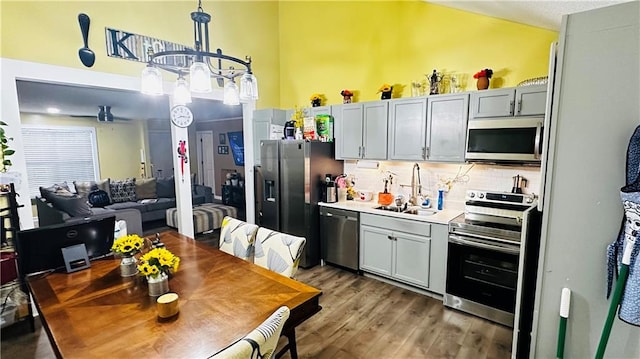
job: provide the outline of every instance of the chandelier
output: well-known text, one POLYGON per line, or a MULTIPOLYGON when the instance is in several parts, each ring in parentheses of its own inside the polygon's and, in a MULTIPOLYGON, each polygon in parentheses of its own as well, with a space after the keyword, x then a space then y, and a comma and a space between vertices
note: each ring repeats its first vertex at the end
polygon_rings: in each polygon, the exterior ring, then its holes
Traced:
POLYGON ((208 24, 212 17, 203 11, 200 0, 199 1, 197 10, 191 13, 194 32, 194 49, 168 50, 153 53, 150 48, 148 65, 142 72, 141 92, 150 95, 163 95, 162 87, 163 81, 160 69, 176 74, 177 78, 173 94, 174 104, 185 104, 191 102, 191 92, 198 93, 207 93, 212 91, 211 78, 216 79, 218 86, 224 88, 224 94, 223 103, 229 105, 239 105, 241 100, 258 100, 258 91, 257 80, 251 70, 251 57, 247 56, 244 60, 223 54, 219 48, 214 52, 210 52, 208 24), (240 77, 240 89, 236 83, 236 77, 240 77), (189 75, 189 82, 184 78, 189 75))

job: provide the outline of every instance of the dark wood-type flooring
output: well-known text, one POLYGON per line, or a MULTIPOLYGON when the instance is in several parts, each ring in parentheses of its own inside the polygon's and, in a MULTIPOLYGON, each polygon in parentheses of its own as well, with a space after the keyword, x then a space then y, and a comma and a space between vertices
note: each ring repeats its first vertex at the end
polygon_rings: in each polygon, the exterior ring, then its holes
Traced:
MULTIPOLYGON (((464 313, 443 307, 442 301, 376 280, 330 266, 317 266, 307 270, 299 269, 296 279, 322 290, 323 294, 319 301, 323 310, 296 329, 299 358, 435 358, 510 358, 512 329, 464 313)), ((0 357, 11 358, 55 358, 47 337, 37 319, 35 333, 30 333, 25 322, 1 329, 0 357)), ((199 236, 198 240, 212 245, 218 242, 219 230, 211 234, 199 236)), ((285 344, 285 340, 281 339, 279 347, 285 344)), ((284 358, 291 358, 287 352, 284 358)))

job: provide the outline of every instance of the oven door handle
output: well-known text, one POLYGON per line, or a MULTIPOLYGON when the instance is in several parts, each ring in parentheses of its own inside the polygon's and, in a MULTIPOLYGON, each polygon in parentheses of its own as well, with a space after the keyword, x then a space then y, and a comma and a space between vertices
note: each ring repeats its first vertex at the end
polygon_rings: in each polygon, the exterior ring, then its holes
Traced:
POLYGON ((464 245, 497 251, 510 254, 519 254, 520 251, 519 248, 514 248, 511 246, 498 245, 487 243, 484 241, 467 240, 462 237, 453 234, 449 234, 449 242, 457 244, 464 245))
POLYGON ((460 231, 456 229, 453 229, 453 233, 449 234, 457 237, 458 238, 462 238, 460 234, 465 237, 470 238, 468 237, 478 238, 483 240, 487 240, 493 243, 498 242, 506 244, 512 244, 513 242, 514 241, 509 241, 494 237, 493 237, 482 235, 475 233, 471 234, 465 231, 460 231), (456 233, 461 233, 459 234, 454 234, 456 233))

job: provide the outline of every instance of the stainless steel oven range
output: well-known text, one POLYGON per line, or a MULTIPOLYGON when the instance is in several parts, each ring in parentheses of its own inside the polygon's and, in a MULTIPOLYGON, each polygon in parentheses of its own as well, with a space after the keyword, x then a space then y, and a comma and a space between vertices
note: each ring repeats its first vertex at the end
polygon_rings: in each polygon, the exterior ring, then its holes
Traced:
POLYGON ((519 308, 516 308, 517 296, 522 295, 526 261, 525 250, 530 231, 530 216, 537 203, 536 195, 470 190, 466 193, 465 213, 452 220, 449 226, 446 288, 444 298, 444 305, 485 318, 510 327, 514 327, 514 318, 519 308))

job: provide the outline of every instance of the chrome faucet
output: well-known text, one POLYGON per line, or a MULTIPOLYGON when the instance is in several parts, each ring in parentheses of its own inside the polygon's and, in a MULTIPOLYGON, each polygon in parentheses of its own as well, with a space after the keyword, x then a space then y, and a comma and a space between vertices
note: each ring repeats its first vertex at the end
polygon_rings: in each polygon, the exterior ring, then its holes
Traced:
POLYGON ((418 195, 421 194, 420 172, 419 174, 420 169, 418 163, 415 163, 413 167, 412 173, 411 186, 411 197, 408 202, 415 206, 420 204, 418 199, 418 195))

